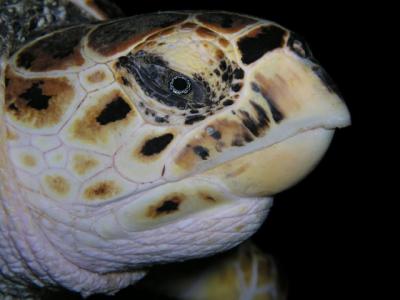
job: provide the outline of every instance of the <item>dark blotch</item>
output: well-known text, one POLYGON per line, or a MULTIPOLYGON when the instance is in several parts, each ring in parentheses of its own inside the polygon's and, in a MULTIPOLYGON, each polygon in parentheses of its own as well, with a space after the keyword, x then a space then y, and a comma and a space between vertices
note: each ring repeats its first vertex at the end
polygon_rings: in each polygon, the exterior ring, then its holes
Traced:
POLYGON ((238 92, 239 92, 242 86, 240 83, 238 83, 233 85, 232 85, 231 89, 233 90, 231 91, 238 92))
POLYGON ((17 61, 17 65, 26 69, 29 69, 32 65, 33 61, 35 60, 35 56, 31 53, 26 51, 19 54, 17 61))
POLYGON ((236 136, 233 140, 231 144, 232 146, 239 147, 244 146, 244 142, 242 138, 240 136, 236 136))
POLYGON ((259 86, 256 83, 252 82, 251 84, 252 90, 258 93, 261 93, 262 96, 266 101, 270 108, 272 115, 273 118, 276 123, 279 123, 284 117, 283 113, 278 109, 274 102, 274 101, 268 93, 267 91, 263 90, 261 90, 259 86))
POLYGON ((237 133, 231 143, 231 145, 236 147, 240 147, 245 145, 245 142, 248 143, 254 140, 250 133, 248 132, 244 132, 241 134, 237 133))
POLYGON ((264 92, 262 92, 262 95, 267 102, 271 110, 272 116, 275 122, 278 123, 284 118, 283 114, 282 113, 276 106, 274 103, 274 101, 264 92))
POLYGON ((225 62, 224 60, 220 62, 219 67, 222 71, 226 70, 227 66, 226 61, 225 62))
POLYGON ((244 77, 244 73, 243 69, 239 68, 238 68, 236 69, 235 69, 233 74, 235 79, 243 79, 244 77))
POLYGON ((157 208, 156 211, 157 214, 163 214, 161 213, 167 214, 173 211, 174 211, 178 210, 179 206, 179 201, 178 201, 175 199, 170 199, 172 200, 167 200, 162 203, 162 205, 157 208))
POLYGON ((261 128, 263 128, 269 125, 270 120, 268 116, 263 107, 262 107, 258 104, 252 101, 250 101, 251 104, 257 113, 258 125, 261 128))
POLYGON ((109 123, 124 119, 129 112, 131 111, 131 107, 125 102, 123 98, 119 97, 115 99, 106 105, 106 106, 99 115, 96 119, 97 122, 102 125, 105 125, 109 123))
POLYGON ((121 78, 123 85, 127 86, 131 86, 131 84, 126 77, 122 76, 121 78))
POLYGON ((251 87, 254 92, 259 93, 261 92, 259 87, 255 82, 251 82, 251 87))
POLYGON ((173 134, 169 133, 158 137, 156 137, 147 141, 144 145, 141 150, 141 153, 146 156, 150 156, 156 154, 157 154, 163 151, 173 139, 173 134))
POLYGON ((209 150, 206 148, 198 145, 193 148, 194 153, 199 156, 200 156, 202 160, 207 160, 207 159, 209 156, 209 150))
POLYGON ((73 65, 80 65, 81 61, 75 62, 73 56, 80 56, 79 51, 77 48, 82 38, 90 28, 86 26, 77 26, 52 34, 28 47, 21 52, 17 60, 17 66, 32 70, 33 71, 42 71, 51 70, 58 67, 63 60, 68 61, 73 65))
POLYGON ((220 138, 222 137, 220 131, 217 130, 213 127, 210 126, 206 128, 207 132, 210 136, 216 140, 222 139, 220 138))
POLYGON ((248 112, 243 110, 239 110, 242 116, 242 122, 245 127, 250 130, 250 131, 254 136, 258 136, 259 134, 258 129, 258 125, 256 121, 256 120, 253 119, 248 112))
POLYGON ((185 122, 186 125, 190 125, 196 122, 197 122, 201 121, 205 119, 205 116, 203 115, 191 115, 186 117, 185 122))
POLYGON ((30 88, 26 90, 23 94, 19 95, 19 97, 25 100, 27 105, 28 106, 35 109, 39 110, 43 110, 48 108, 49 104, 49 100, 51 99, 51 96, 43 95, 42 90, 40 86, 43 82, 38 82, 33 84, 30 88))
POLYGON ((247 35, 241 38, 238 43, 238 46, 242 54, 242 62, 245 64, 250 64, 257 60, 261 57, 266 53, 275 49, 283 46, 286 33, 285 29, 272 25, 264 27, 255 30, 259 31, 254 34, 254 31, 247 35))
POLYGON ((7 107, 11 110, 18 112, 19 110, 17 106, 13 103, 11 104, 7 107))
POLYGON ((168 123, 168 120, 166 118, 158 116, 156 116, 155 119, 156 122, 159 123, 168 123))
POLYGON ((233 100, 229 99, 225 100, 222 104, 225 106, 229 106, 233 104, 235 102, 233 100))

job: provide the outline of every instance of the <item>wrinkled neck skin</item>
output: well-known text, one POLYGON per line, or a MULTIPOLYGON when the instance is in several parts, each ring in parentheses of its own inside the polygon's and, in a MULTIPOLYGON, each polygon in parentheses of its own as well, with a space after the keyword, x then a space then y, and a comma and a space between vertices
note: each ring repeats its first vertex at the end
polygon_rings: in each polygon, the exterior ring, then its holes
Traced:
MULTIPOLYGON (((81 292, 84 297, 96 292, 112 293, 135 282, 143 276, 143 272, 99 274, 91 272, 69 262, 62 254, 55 250, 53 246, 32 216, 32 208, 27 205, 26 197, 15 181, 10 179, 15 178, 15 173, 10 161, 6 143, 0 143, 0 245, 1 249, 0 254, 0 298, 7 296, 23 299, 35 298, 41 288, 61 285, 72 290, 81 292)), ((5 141, 6 133, 4 122, 3 103, 1 98, 0 109, 0 140, 5 141)), ((3 77, 0 81, 0 95, 4 92, 3 77)))
MULTIPOLYGON (((144 272, 112 273, 103 275, 83 269, 64 258, 62 254, 57 251, 33 218, 32 209, 27 203, 28 196, 18 186, 14 169, 10 162, 7 143, 0 142, 0 267, 0 298, 9 297, 19 299, 29 299, 40 298, 40 292, 44 286, 48 288, 63 286, 87 296, 95 292, 113 293, 143 277, 144 272)), ((16 48, 38 35, 58 27, 101 19, 100 17, 86 12, 64 0, 44 1, 33 0, 27 1, 19 1, 5 0, 0 2, 2 11, 0 18, 0 71, 4 70, 4 65, 8 57, 16 48), (52 20, 51 23, 42 22, 32 30, 32 21, 38 21, 40 16, 44 20, 52 20), (15 32, 14 23, 19 22, 19 31, 15 32), (52 17, 45 18, 45 12, 52 17)), ((4 123, 4 73, 0 72, 0 141, 6 141, 6 127, 4 123)))
MULTIPOLYGON (((16 177, 14 169, 10 162, 6 143, 0 143, 0 267, 0 298, 7 297, 19 299, 31 299, 39 297, 38 291, 44 287, 48 288, 62 286, 80 292, 84 297, 96 292, 113 293, 135 282, 144 276, 145 272, 137 272, 100 274, 89 270, 85 270, 67 260, 53 246, 32 215, 33 211, 27 204, 27 196, 18 186, 17 181, 12 179, 16 177)), ((6 127, 4 123, 4 99, 0 96, 0 141, 6 141, 6 127)), ((4 73, 0 75, 0 95, 4 95, 4 73)), ((74 230, 73 226, 68 229, 74 230)), ((58 233, 62 235, 63 231, 58 233)), ((5 61, 1 60, 0 64, 5 61)))
MULTIPOLYGON (((120 289, 140 279, 145 273, 141 271, 135 272, 124 272, 101 274, 83 269, 69 261, 58 251, 54 247, 34 218, 33 209, 27 202, 29 197, 17 184, 14 168, 10 162, 7 143, 0 142, 0 267, 0 298, 9 297, 19 299, 29 299, 40 298, 40 292, 44 286, 48 288, 62 286, 81 293, 85 297, 95 292, 100 293, 114 293, 120 289)), ((0 68, 0 141, 6 141, 6 127, 4 123, 4 75, 2 71, 8 55, 21 45, 38 35, 55 28, 69 25, 94 21, 103 17, 91 13, 73 5, 74 1, 58 0, 43 1, 37 0, 24 1, 2 0, 0 4, 2 11, 0 18, 0 68), (16 21, 20 24, 18 31, 13 27, 16 21), (37 26, 32 30, 32 21, 37 22, 37 26), (45 21, 51 19, 51 24, 45 21), (41 18, 41 24, 37 21, 41 18), (45 14, 50 15, 47 19, 45 14)), ((69 222, 73 217, 69 216, 69 222)), ((75 227, 69 227, 71 231, 75 227)))

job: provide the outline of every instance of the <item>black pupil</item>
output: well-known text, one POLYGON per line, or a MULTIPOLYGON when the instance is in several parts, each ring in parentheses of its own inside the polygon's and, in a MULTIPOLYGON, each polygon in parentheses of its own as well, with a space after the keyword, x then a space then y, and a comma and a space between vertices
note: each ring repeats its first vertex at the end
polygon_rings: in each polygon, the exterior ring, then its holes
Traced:
POLYGON ((183 91, 187 89, 188 85, 188 83, 186 79, 179 77, 178 78, 174 78, 173 83, 172 83, 174 88, 179 91, 183 91))

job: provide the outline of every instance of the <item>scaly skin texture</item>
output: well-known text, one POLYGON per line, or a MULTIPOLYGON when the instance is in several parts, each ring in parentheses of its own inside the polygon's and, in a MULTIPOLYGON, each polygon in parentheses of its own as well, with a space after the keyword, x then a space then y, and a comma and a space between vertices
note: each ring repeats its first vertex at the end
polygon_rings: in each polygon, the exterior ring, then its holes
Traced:
POLYGON ((19 297, 17 286, 21 286, 21 294, 35 289, 63 287, 86 296, 96 293, 112 293, 139 280, 154 265, 208 256, 234 247, 251 236, 263 222, 272 204, 272 195, 294 184, 310 172, 326 151, 336 127, 347 126, 350 121, 348 111, 321 69, 309 55, 305 45, 290 32, 271 22, 251 17, 225 13, 170 12, 136 16, 96 25, 80 25, 57 31, 28 43, 3 63, 1 101, 1 231, 2 235, 0 257, 3 261, 0 278, 4 293, 19 297), (189 92, 180 95, 171 88, 173 78, 182 78, 191 82, 189 92))

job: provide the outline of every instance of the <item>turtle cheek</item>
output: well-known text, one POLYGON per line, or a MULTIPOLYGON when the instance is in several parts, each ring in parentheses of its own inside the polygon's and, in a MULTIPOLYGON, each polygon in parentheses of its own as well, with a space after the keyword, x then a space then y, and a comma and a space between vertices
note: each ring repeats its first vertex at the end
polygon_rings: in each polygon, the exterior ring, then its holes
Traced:
POLYGON ((274 145, 249 154, 219 166, 205 173, 206 176, 211 176, 224 185, 233 193, 242 196, 248 197, 271 196, 292 186, 298 182, 311 172, 324 155, 331 142, 334 131, 320 128, 301 133, 274 145))

